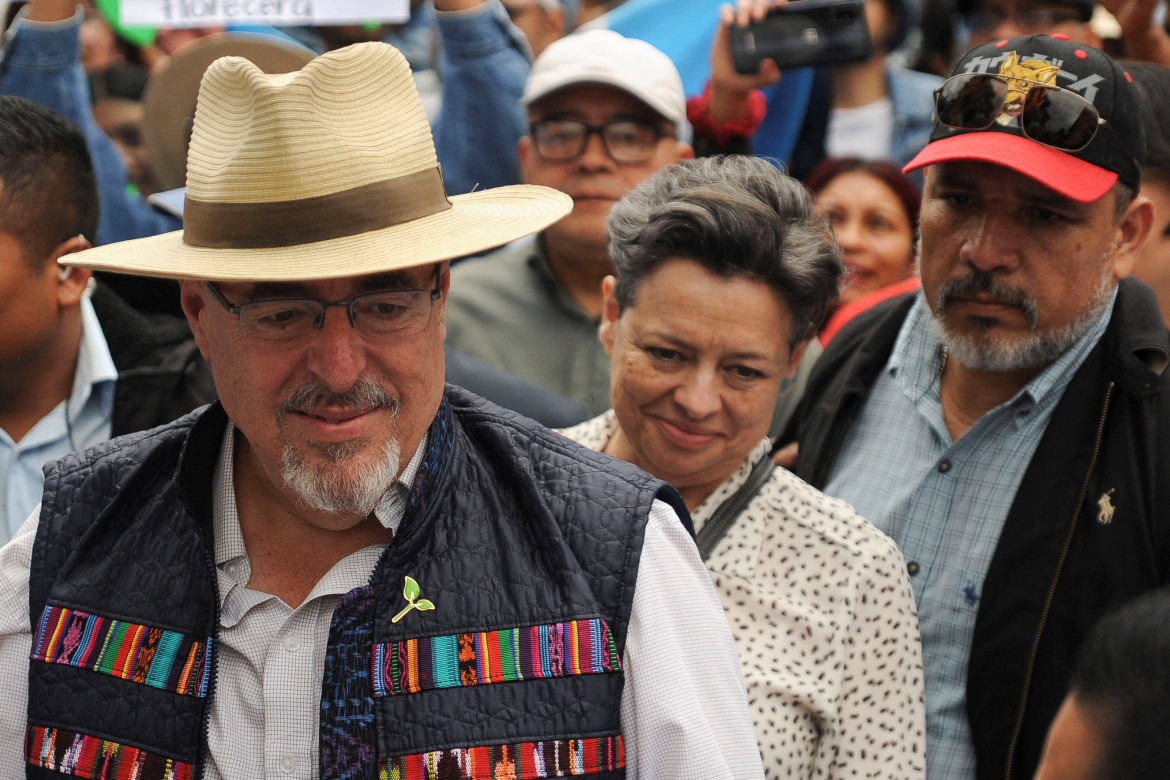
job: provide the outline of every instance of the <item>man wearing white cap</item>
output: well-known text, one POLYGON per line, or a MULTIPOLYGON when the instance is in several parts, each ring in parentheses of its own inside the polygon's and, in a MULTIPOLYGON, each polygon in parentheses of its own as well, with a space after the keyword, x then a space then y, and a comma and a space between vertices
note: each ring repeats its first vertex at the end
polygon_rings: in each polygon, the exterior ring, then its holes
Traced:
POLYGON ((452 273, 457 281, 448 306, 448 344, 493 366, 583 403, 587 416, 609 409, 609 362, 595 335, 602 304, 600 281, 613 271, 606 246, 606 219, 613 203, 659 168, 694 154, 680 138, 687 113, 681 78, 668 57, 650 45, 604 29, 570 35, 550 45, 534 63, 523 95, 531 133, 518 144, 522 181, 556 188, 573 198, 574 211, 532 240, 506 246, 484 257, 459 264, 452 273))
POLYGON ((69 255, 70 265, 182 279, 182 303, 200 348, 212 365, 221 402, 162 427, 51 464, 41 507, 0 553, 0 777, 240 778, 762 777, 732 641, 721 608, 682 521, 685 512, 674 490, 635 469, 578 448, 541 427, 443 383, 443 342, 450 259, 537 231, 566 213, 569 198, 548 188, 520 185, 447 198, 424 114, 405 59, 389 46, 372 42, 325 54, 296 73, 270 77, 242 58, 219 59, 203 78, 189 154, 184 231, 69 255))

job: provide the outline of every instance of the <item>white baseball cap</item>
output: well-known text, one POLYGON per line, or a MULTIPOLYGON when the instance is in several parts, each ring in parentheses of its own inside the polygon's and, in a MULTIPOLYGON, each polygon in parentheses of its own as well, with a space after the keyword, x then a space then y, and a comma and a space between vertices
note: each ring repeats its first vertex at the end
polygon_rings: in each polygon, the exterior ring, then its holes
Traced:
POLYGON ((675 125, 677 135, 681 137, 685 127, 686 101, 680 75, 670 58, 647 42, 625 37, 611 30, 591 29, 566 36, 548 46, 534 62, 521 101, 527 107, 556 91, 579 84, 600 84, 613 87, 631 95, 675 125))

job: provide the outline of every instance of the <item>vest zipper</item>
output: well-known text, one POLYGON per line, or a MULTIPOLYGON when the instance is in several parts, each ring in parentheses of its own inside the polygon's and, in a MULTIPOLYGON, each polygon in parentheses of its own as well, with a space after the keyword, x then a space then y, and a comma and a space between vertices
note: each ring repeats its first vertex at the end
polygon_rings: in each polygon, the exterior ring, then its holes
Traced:
POLYGON ((1013 761, 1023 727, 1025 712, 1040 641, 1051 607, 1059 580, 1070 549, 1080 512, 1088 491, 1090 480, 1099 456, 1107 416, 1115 384, 1111 380, 1107 387, 1097 427, 1092 454, 1064 542, 1058 559, 1033 640, 1023 685, 1021 699, 1018 707, 1016 722, 1009 742, 1004 771, 1004 780, 1011 780, 1013 761))
POLYGON ((204 558, 211 572, 215 602, 213 631, 214 635, 208 646, 210 656, 209 683, 202 720, 202 736, 196 755, 196 761, 192 780, 202 780, 206 775, 206 766, 210 751, 209 746, 210 718, 214 695, 217 687, 218 659, 217 645, 221 618, 220 595, 218 584, 218 573, 212 552, 204 546, 204 558))

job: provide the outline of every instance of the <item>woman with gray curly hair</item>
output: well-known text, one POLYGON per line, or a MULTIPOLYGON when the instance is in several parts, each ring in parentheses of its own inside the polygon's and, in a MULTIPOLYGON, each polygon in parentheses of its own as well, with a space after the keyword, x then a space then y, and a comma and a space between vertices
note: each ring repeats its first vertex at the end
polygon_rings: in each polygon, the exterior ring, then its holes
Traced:
POLYGON ((564 432, 573 440, 636 464, 677 486, 692 513, 700 549, 735 635, 767 777, 859 777, 915 778, 924 776, 921 656, 913 597, 902 556, 894 544, 844 503, 823 495, 771 461, 766 434, 776 401, 799 364, 807 342, 823 326, 841 275, 840 253, 827 222, 814 216, 808 190, 764 160, 750 157, 715 157, 682 161, 655 174, 616 203, 609 217, 609 248, 617 273, 603 282, 605 301, 599 335, 611 362, 612 410, 564 432))

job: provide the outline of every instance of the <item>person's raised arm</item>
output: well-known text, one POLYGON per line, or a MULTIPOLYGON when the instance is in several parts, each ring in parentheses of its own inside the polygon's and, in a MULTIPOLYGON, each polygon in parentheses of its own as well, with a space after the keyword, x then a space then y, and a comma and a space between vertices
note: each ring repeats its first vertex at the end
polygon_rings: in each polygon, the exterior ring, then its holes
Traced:
POLYGON ((1122 41, 1127 57, 1149 61, 1170 67, 1170 33, 1155 21, 1155 11, 1159 4, 1158 0, 1102 0, 1102 5, 1114 15, 1122 29, 1122 41))
POLYGON ((65 20, 73 17, 78 7, 76 0, 30 0, 26 17, 29 21, 46 22, 52 22, 65 20))
POLYGON ((777 83, 781 75, 776 63, 769 59, 763 60, 757 73, 739 74, 733 64, 730 30, 735 26, 744 27, 765 17, 771 8, 785 5, 788 0, 740 0, 735 4, 720 5, 718 25, 711 50, 711 77, 702 95, 694 96, 688 100, 688 119, 694 127, 696 152, 701 156, 718 153, 744 153, 750 151, 746 142, 764 118, 765 98, 759 89, 777 83))
POLYGON ((449 195, 517 183, 520 179, 517 151, 518 140, 526 133, 526 117, 520 101, 530 68, 530 53, 521 33, 510 22, 506 12, 497 0, 435 0, 436 18, 442 51, 440 65, 444 85, 441 109, 435 125, 435 145, 449 195))
POLYGON ((74 0, 32 0, 16 21, 0 58, 0 93, 17 95, 37 102, 78 124, 82 128, 95 170, 101 203, 101 212, 95 245, 177 230, 182 224, 175 218, 156 212, 141 199, 126 193, 127 174, 122 160, 112 143, 93 118, 88 85, 80 60, 80 28, 82 16, 74 0))

